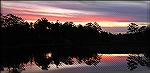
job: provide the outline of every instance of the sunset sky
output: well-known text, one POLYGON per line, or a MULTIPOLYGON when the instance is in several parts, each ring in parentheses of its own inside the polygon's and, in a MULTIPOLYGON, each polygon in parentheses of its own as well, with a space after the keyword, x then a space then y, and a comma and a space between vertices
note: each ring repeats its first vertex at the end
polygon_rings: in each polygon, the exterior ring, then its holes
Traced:
POLYGON ((1 1, 1 13, 5 15, 6 14, 11 13, 23 18, 24 19, 27 21, 31 22, 35 22, 36 20, 41 18, 44 17, 48 19, 50 21, 56 22, 56 20, 59 20, 60 22, 71 21, 75 23, 76 24, 80 24, 84 25, 88 22, 97 22, 102 26, 104 30, 116 33, 119 32, 126 32, 128 24, 132 22, 136 22, 139 25, 145 25, 150 24, 148 21, 149 21, 149 14, 148 14, 150 9, 148 6, 149 3, 150 5, 150 1, 1 1))

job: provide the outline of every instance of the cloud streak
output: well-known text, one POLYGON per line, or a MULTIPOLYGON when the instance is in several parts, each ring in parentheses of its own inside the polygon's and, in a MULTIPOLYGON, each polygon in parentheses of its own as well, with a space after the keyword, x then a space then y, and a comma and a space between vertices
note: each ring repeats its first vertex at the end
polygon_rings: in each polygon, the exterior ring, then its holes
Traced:
POLYGON ((150 9, 148 6, 149 3, 150 5, 150 1, 1 1, 1 12, 2 14, 6 14, 11 13, 21 17, 29 21, 34 21, 43 17, 47 18, 48 20, 53 21, 59 20, 63 22, 67 21, 78 22, 82 22, 80 23, 87 22, 119 22, 117 23, 113 24, 115 23, 105 24, 106 23, 101 24, 101 26, 108 27, 119 27, 121 28, 112 29, 114 28, 106 28, 106 30, 111 31, 117 32, 121 32, 126 31, 126 29, 121 27, 123 27, 124 27, 128 25, 128 23, 124 24, 120 23, 121 22, 142 22, 141 25, 143 24, 146 25, 143 22, 147 23, 150 20, 148 16, 149 16, 149 13, 150 9))
POLYGON ((34 15, 53 16, 66 17, 71 17, 86 16, 84 17, 91 16, 95 17, 94 16, 103 18, 111 18, 111 17, 123 19, 122 18, 126 19, 123 21, 127 21, 126 18, 128 18, 128 21, 148 21, 148 11, 149 9, 147 5, 149 3, 145 1, 139 2, 140 1, 135 2, 127 1, 3 1, 2 4, 2 12, 4 13, 11 12, 16 13, 18 16, 17 12, 18 10, 18 12, 31 15, 31 14, 34 15), (15 10, 16 12, 14 12, 15 10))

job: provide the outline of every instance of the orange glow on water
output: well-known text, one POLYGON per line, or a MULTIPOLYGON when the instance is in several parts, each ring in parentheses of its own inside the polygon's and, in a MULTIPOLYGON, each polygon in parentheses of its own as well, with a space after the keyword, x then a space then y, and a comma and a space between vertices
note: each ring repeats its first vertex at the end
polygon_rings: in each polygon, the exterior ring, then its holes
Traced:
POLYGON ((47 53, 46 56, 46 58, 51 58, 52 57, 52 53, 47 53))
MULTIPOLYGON (((129 56, 129 54, 104 54, 101 56, 102 60, 107 61, 121 61, 126 60, 127 56, 129 56)), ((100 55, 100 54, 99 53, 99 55, 100 55)))

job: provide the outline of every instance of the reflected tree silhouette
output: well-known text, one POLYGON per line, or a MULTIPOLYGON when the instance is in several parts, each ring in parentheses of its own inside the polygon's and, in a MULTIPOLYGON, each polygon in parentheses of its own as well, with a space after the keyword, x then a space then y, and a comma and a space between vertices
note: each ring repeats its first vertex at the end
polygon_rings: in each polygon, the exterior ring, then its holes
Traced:
POLYGON ((129 55, 129 57, 127 57, 127 61, 128 67, 129 70, 133 70, 137 68, 138 66, 138 65, 150 67, 149 64, 150 66, 150 61, 149 57, 144 55, 145 56, 141 56, 138 54, 132 54, 134 55, 129 55))

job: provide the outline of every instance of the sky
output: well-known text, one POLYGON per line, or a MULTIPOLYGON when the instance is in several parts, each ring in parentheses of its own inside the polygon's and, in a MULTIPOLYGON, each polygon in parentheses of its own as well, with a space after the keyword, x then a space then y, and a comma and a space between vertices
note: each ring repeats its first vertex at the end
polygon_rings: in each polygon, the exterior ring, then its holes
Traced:
POLYGON ((42 18, 43 17, 47 18, 49 21, 56 22, 56 20, 59 20, 61 22, 71 21, 75 23, 76 24, 80 24, 84 25, 89 22, 98 22, 100 26, 101 26, 105 29, 104 30, 116 33, 119 32, 126 32, 127 30, 127 28, 126 27, 130 24, 128 23, 134 22, 140 25, 145 25, 150 24, 148 21, 149 21, 149 17, 150 19, 148 12, 149 14, 150 9, 148 6, 149 3, 150 5, 150 1, 1 1, 1 13, 5 15, 6 14, 11 13, 23 18, 25 20, 29 22, 34 22, 38 19, 42 18))

